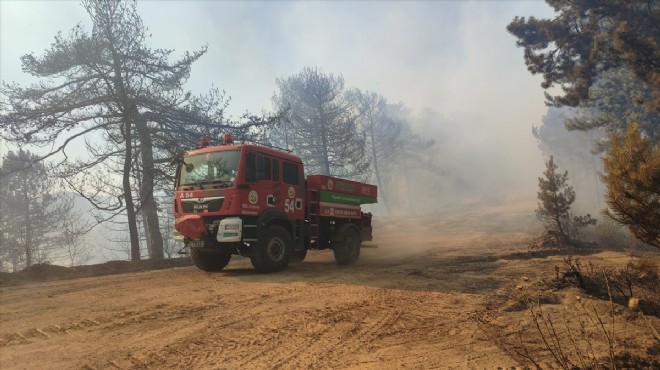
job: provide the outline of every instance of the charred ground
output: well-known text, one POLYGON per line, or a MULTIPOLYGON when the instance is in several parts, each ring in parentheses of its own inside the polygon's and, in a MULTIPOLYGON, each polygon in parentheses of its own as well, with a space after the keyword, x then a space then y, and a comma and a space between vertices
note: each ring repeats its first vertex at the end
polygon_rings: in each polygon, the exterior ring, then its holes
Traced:
MULTIPOLYGON (((581 305, 609 320, 610 302, 602 297, 590 295, 570 284, 555 285, 555 266, 562 267, 568 254, 614 268, 624 266, 631 258, 624 252, 596 248, 529 250, 539 230, 532 213, 522 208, 501 207, 447 212, 431 218, 379 219, 373 248, 365 249, 357 265, 337 267, 330 252, 311 253, 306 261, 277 274, 257 274, 247 259, 235 258, 224 272, 206 273, 189 266, 186 260, 170 261, 171 266, 113 262, 72 272, 52 266, 39 269, 57 269, 60 278, 80 278, 45 282, 38 271, 25 271, 12 280, 4 275, 0 308, 0 358, 2 368, 123 368, 227 368, 266 369, 325 368, 468 368, 533 366, 533 360, 545 367, 557 362, 538 333, 530 308, 550 318, 563 338, 568 340, 568 330, 559 325, 566 318, 569 328, 579 329, 581 305)), ((614 301, 617 354, 650 366, 659 348, 651 329, 660 327, 660 320, 654 314, 639 315, 639 311, 614 301)), ((608 344, 596 328, 586 327, 596 360, 608 364, 608 344)), ((649 256, 657 262, 657 253, 649 256)))

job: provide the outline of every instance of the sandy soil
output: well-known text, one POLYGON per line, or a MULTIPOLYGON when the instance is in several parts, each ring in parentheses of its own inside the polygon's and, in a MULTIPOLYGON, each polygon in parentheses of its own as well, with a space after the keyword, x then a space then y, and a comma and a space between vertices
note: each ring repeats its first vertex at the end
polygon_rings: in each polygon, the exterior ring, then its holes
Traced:
MULTIPOLYGON (((501 312, 497 298, 511 285, 550 272, 562 257, 550 255, 539 259, 527 253, 530 240, 539 229, 532 212, 506 208, 441 214, 431 219, 380 219, 375 226, 375 248, 364 249, 358 264, 342 268, 335 264, 331 252, 310 253, 306 261, 277 274, 256 274, 247 259, 234 258, 225 272, 207 274, 193 267, 185 267, 8 286, 0 289, 0 369, 295 369, 455 369, 509 368, 521 366, 524 362, 495 337, 515 335, 515 326, 525 325, 525 312, 501 312)), ((592 257, 616 263, 626 259, 623 253, 603 252, 592 257)))

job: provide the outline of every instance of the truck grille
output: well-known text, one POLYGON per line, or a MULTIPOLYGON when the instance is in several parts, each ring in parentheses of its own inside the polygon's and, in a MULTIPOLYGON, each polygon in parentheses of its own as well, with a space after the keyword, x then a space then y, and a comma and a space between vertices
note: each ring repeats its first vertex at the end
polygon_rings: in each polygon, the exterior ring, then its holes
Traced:
POLYGON ((208 197, 210 198, 186 199, 182 199, 181 202, 182 208, 184 213, 195 213, 214 212, 218 212, 222 206, 225 197, 208 197))

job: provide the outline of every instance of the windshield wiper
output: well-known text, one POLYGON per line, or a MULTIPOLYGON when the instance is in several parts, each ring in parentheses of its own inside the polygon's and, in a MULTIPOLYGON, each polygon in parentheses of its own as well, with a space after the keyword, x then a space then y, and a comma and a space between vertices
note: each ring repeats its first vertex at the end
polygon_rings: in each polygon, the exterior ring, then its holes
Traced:
MULTIPOLYGON (((218 180, 207 181, 207 185, 210 184, 220 183, 221 186, 228 187, 232 185, 233 183, 234 182, 229 180, 225 180, 218 179, 218 180)), ((214 187, 218 186, 219 185, 214 185, 214 187)))

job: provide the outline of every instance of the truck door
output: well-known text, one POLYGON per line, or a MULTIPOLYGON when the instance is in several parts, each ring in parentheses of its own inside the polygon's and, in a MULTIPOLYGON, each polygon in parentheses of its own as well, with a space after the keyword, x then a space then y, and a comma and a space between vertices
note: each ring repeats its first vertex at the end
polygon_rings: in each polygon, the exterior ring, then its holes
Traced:
POLYGON ((285 214, 288 219, 304 219, 304 189, 303 170, 300 164, 264 154, 260 152, 247 152, 246 181, 252 184, 250 193, 247 198, 250 204, 243 206, 257 210, 261 213, 270 210, 276 210, 285 214))
POLYGON ((296 163, 282 160, 282 180, 284 204, 284 210, 289 218, 299 220, 304 218, 304 178, 302 166, 296 163))
POLYGON ((258 206, 260 213, 270 210, 277 210, 284 213, 284 196, 282 188, 280 170, 280 164, 279 160, 263 153, 257 152, 249 152, 247 155, 247 165, 248 181, 252 184, 250 194, 247 196, 249 201, 258 206))

